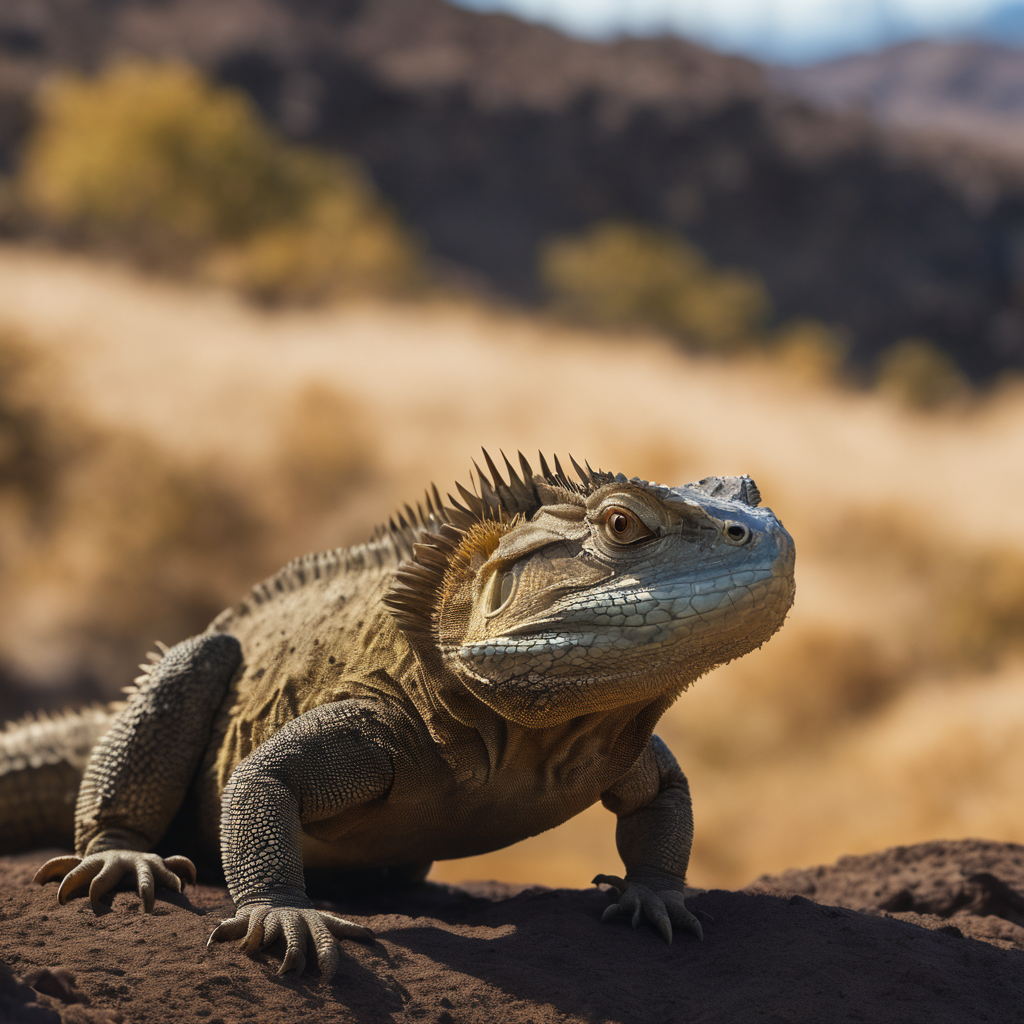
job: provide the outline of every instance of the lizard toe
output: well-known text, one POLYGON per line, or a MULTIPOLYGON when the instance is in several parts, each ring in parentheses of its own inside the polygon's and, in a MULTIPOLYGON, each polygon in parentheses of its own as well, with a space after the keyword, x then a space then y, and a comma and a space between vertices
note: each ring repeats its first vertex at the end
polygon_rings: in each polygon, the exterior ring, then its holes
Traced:
POLYGON ((90 856, 83 859, 78 865, 65 875, 58 888, 58 901, 62 906, 67 902, 73 892, 91 882, 94 877, 101 873, 104 865, 104 860, 96 856, 90 856))
POLYGON ((305 968, 307 941, 309 934, 309 923, 301 912, 282 913, 282 925, 286 940, 286 953, 277 974, 283 974, 295 969, 297 976, 301 976, 305 968))
POLYGON ((101 869, 92 879, 89 889, 89 898, 91 902, 95 903, 106 893, 115 887, 132 868, 131 864, 122 858, 112 859, 101 864, 101 869))
POLYGON ((328 912, 320 911, 320 919, 334 937, 350 939, 365 942, 372 942, 375 938, 372 930, 349 920, 328 912))
MULTIPOLYGON (((684 894, 672 891, 668 891, 661 894, 666 908, 673 924, 677 927, 693 934, 699 941, 703 941, 703 928, 699 917, 685 906, 684 894)), ((713 921, 710 915, 702 914, 708 921, 713 921)))
POLYGON ((248 928, 244 939, 241 945, 244 952, 251 955, 260 949, 264 945, 266 919, 271 909, 267 907, 256 907, 247 915, 248 921, 248 928))

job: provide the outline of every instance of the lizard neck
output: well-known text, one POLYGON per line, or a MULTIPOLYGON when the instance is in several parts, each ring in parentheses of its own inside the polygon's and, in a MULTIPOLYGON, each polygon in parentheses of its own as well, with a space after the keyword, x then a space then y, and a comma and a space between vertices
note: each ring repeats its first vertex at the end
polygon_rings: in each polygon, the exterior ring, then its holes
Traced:
POLYGON ((531 764, 542 765, 560 778, 594 769, 616 777, 626 772, 641 754, 653 732, 656 723, 678 695, 679 686, 652 699, 585 714, 544 727, 530 727, 511 720, 474 695, 457 671, 446 665, 438 653, 417 651, 419 677, 409 694, 443 756, 462 783, 479 787, 504 769, 526 770, 531 764))

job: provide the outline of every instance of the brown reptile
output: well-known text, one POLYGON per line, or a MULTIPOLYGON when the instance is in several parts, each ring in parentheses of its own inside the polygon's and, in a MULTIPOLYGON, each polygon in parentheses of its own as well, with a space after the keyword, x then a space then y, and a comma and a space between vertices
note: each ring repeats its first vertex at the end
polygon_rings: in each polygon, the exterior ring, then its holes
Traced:
POLYGON ((763 644, 780 627, 794 597, 794 544, 748 477, 713 477, 676 489, 574 465, 579 481, 541 459, 539 474, 524 459, 501 474, 487 455, 475 493, 458 486, 459 500, 432 492, 366 545, 298 558, 212 622, 206 631, 156 656, 122 705, 16 724, 0 735, 0 831, 6 851, 70 840, 73 792, 75 855, 51 859, 35 876, 40 883, 60 877, 59 901, 86 884, 94 901, 131 874, 147 909, 152 909, 157 884, 177 890, 196 873, 189 858, 152 853, 172 825, 193 858, 219 858, 237 910, 212 933, 211 941, 239 938, 250 953, 285 937, 282 971, 303 969, 311 945, 326 977, 339 963, 336 937, 369 938, 367 929, 313 907, 304 889, 304 867, 344 872, 379 867, 398 877, 423 879, 433 860, 485 853, 557 826, 599 800, 618 817, 616 837, 626 876, 597 876, 619 891, 604 916, 646 917, 671 942, 673 925, 702 937, 701 924, 684 904, 684 884, 693 832, 688 782, 654 728, 661 715, 698 676, 763 644))

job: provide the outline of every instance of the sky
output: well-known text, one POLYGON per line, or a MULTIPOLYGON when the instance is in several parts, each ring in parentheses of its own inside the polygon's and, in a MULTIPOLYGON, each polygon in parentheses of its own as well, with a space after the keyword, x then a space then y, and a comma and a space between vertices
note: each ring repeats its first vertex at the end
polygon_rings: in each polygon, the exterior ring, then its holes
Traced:
POLYGON ((458 0, 461 5, 479 10, 502 10, 533 21, 544 22, 576 35, 600 38, 618 34, 647 35, 670 31, 721 50, 782 63, 809 63, 919 37, 976 35, 1024 44, 1024 0, 458 0))

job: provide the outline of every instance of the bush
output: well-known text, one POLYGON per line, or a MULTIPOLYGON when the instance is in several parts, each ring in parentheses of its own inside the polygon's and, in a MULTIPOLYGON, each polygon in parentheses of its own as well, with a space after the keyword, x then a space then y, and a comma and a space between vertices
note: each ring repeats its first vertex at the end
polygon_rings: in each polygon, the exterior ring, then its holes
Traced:
POLYGON ((928 339, 916 337, 903 339, 881 354, 878 362, 877 383, 879 389, 907 405, 920 409, 934 409, 966 396, 970 389, 969 382, 950 356, 936 348, 928 339))
POLYGON ((309 303, 332 297, 360 293, 396 293, 416 286, 420 278, 415 252, 386 211, 372 203, 368 185, 339 164, 338 178, 347 177, 346 187, 327 190, 301 217, 255 233, 241 245, 217 252, 206 264, 207 275, 214 280, 236 288, 249 297, 264 304, 309 303))
POLYGON ((94 81, 65 76, 52 81, 41 95, 38 126, 28 145, 19 178, 21 200, 35 216, 70 237, 115 248, 157 265, 207 270, 261 298, 318 298, 354 288, 392 289, 408 283, 416 266, 415 249, 352 161, 288 145, 269 130, 244 94, 210 84, 195 70, 183 64, 133 61, 115 65, 94 81))
POLYGON ((799 318, 787 322, 774 335, 774 349, 777 360, 797 379, 813 383, 821 383, 838 379, 847 354, 847 346, 839 335, 821 322, 810 318, 799 318))
POLYGON ((556 308, 568 315, 599 326, 649 328, 670 333, 693 347, 726 352, 741 347, 757 337, 770 313, 770 303, 765 288, 757 276, 743 271, 716 268, 694 246, 672 233, 619 222, 605 222, 574 238, 555 239, 544 248, 541 258, 541 275, 556 308))

